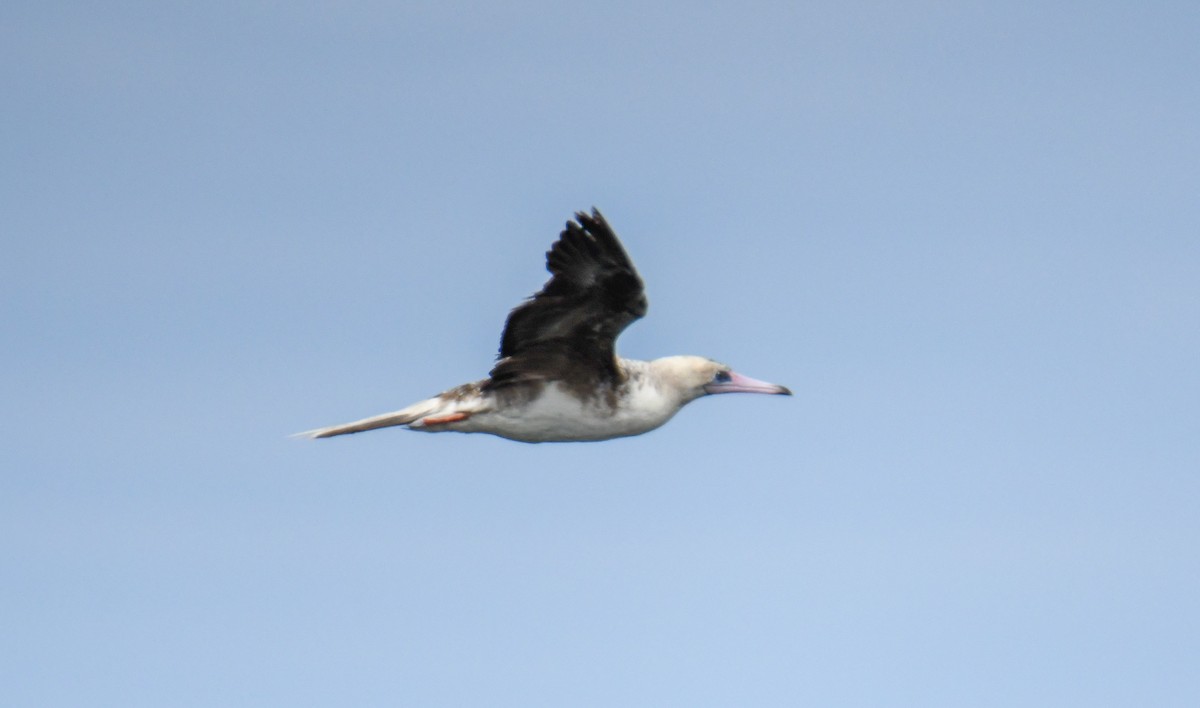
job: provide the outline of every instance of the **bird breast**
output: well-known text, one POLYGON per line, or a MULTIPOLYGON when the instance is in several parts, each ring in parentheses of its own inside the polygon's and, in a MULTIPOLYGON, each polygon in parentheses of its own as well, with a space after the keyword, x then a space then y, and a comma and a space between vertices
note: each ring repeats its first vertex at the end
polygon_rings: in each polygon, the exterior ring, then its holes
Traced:
POLYGON ((598 395, 581 398, 556 383, 545 386, 539 395, 520 406, 497 408, 481 416, 473 416, 472 421, 480 432, 489 432, 506 438, 528 442, 575 441, 596 441, 640 434, 661 426, 679 409, 653 386, 641 381, 633 381, 614 396, 598 395))

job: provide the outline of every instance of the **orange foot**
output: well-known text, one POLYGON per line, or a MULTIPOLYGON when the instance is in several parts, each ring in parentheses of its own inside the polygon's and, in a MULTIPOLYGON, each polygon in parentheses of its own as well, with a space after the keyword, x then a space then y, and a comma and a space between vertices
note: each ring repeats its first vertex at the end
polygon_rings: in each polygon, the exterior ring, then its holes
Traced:
POLYGON ((464 420, 469 417, 469 413, 457 412, 448 415, 437 417, 427 417, 422 420, 424 426, 447 424, 464 420))

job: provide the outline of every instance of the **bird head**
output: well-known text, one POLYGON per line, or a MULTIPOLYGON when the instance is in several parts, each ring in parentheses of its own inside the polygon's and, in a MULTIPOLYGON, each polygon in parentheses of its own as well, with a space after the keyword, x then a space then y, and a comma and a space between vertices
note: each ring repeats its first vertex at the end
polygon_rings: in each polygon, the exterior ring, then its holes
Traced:
POLYGON ((787 387, 758 380, 735 372, 726 365, 703 357, 693 356, 672 356, 655 360, 652 365, 655 372, 660 379, 677 392, 685 402, 707 395, 723 393, 754 393, 784 395, 793 395, 787 387))

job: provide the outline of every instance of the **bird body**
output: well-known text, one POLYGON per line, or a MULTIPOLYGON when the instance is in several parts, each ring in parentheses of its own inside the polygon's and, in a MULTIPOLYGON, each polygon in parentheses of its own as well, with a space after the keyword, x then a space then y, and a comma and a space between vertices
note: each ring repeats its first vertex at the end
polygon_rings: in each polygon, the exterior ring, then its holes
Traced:
POLYGON ((511 312, 502 335, 499 359, 487 379, 464 384, 395 412, 299 434, 306 437, 322 438, 393 426, 428 432, 481 432, 523 442, 596 441, 641 434, 664 424, 686 404, 704 395, 734 392, 790 394, 788 388, 738 375, 721 363, 697 356, 670 356, 647 362, 615 356, 614 341, 621 331, 647 311, 642 282, 616 236, 597 210, 590 215, 579 212, 547 254, 547 266, 553 276, 540 291, 511 312))

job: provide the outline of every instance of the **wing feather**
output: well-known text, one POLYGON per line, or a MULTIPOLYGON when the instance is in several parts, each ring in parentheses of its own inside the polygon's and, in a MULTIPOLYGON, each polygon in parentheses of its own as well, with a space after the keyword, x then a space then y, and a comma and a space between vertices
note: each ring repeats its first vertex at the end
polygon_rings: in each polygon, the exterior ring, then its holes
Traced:
POLYGON ((615 339, 628 325, 646 314, 647 304, 642 281, 619 240, 600 212, 593 208, 592 213, 578 212, 574 221, 570 221, 547 253, 546 260, 551 277, 539 292, 511 311, 502 334, 498 362, 491 374, 491 386, 498 386, 521 380, 557 378, 569 375, 574 381, 590 380, 591 385, 614 381, 620 377, 615 358, 615 339))

